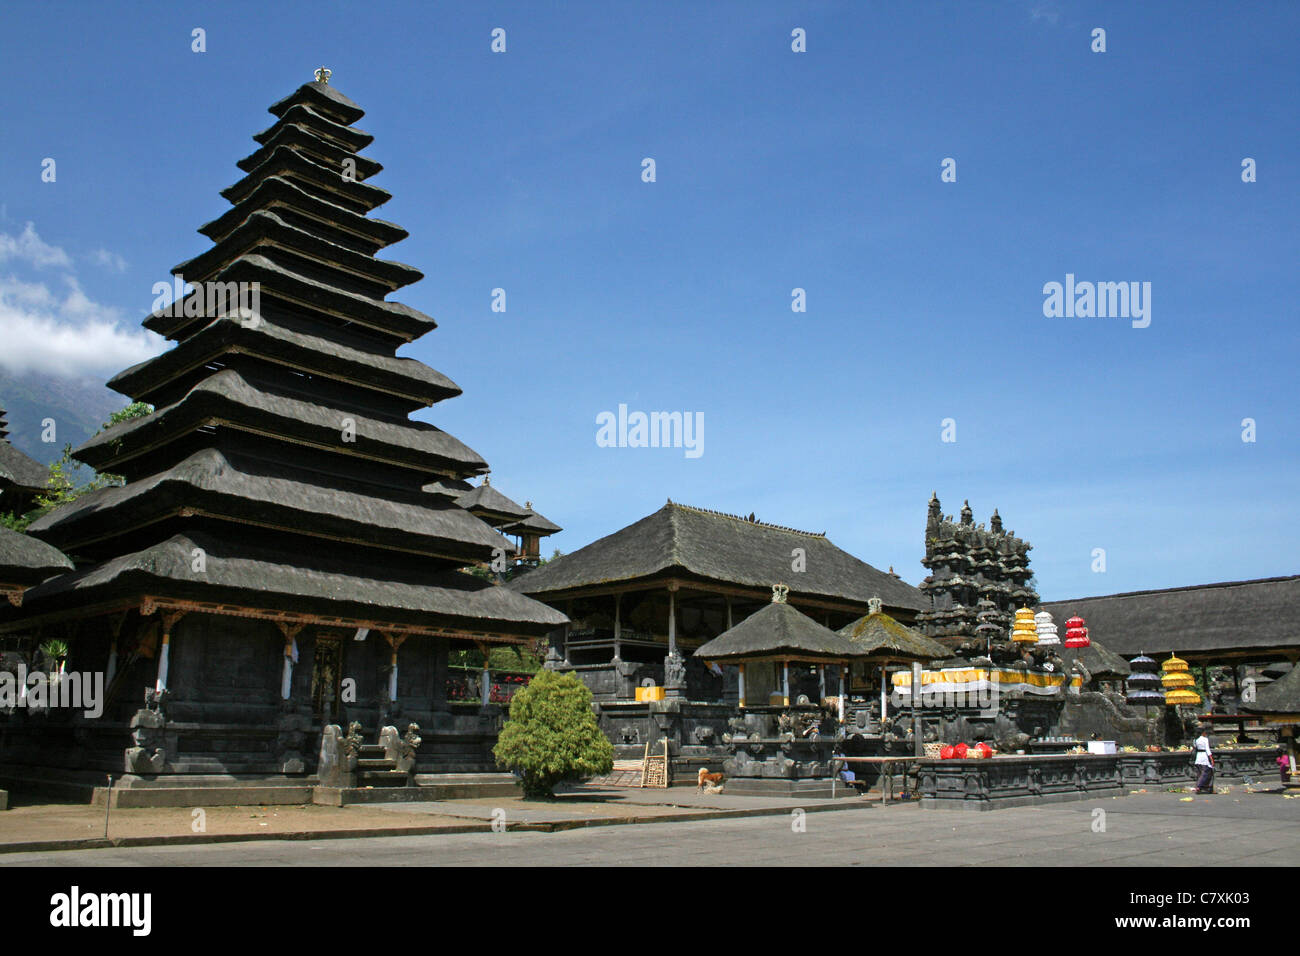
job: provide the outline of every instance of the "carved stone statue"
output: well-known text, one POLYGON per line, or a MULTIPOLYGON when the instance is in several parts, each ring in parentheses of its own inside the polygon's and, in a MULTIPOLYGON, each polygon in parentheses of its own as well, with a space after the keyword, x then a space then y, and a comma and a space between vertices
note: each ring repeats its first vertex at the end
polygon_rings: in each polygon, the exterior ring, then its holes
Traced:
POLYGON ((166 761, 165 751, 162 747, 164 740, 165 717, 159 710, 146 708, 137 711, 130 721, 131 734, 134 745, 125 751, 125 768, 128 773, 145 774, 156 774, 162 771, 166 761))
POLYGON ((675 650, 665 657, 664 670, 664 682, 666 690, 680 690, 685 687, 686 675, 686 664, 680 653, 675 650))

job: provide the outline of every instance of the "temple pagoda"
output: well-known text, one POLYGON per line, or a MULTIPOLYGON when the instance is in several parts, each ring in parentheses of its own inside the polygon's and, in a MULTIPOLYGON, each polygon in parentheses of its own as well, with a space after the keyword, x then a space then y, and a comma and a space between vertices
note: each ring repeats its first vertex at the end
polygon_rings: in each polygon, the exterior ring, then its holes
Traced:
MULTIPOLYGON (((2 625, 69 634, 72 668, 111 670, 108 707, 80 766, 119 771, 147 774, 293 774, 312 770, 323 724, 358 721, 369 737, 387 723, 420 723, 423 736, 416 769, 490 769, 491 729, 476 715, 455 718, 445 696, 448 647, 529 642, 566 623, 566 616, 533 599, 460 571, 514 550, 509 541, 449 492, 467 493, 469 478, 487 474, 487 462, 458 438, 408 416, 462 392, 445 374, 395 352, 436 327, 433 318, 385 297, 422 277, 417 269, 376 255, 408 232, 369 213, 391 197, 369 181, 383 167, 359 153, 374 137, 355 126, 364 111, 328 83, 328 70, 269 108, 276 122, 254 137, 259 147, 238 163, 245 176, 222 192, 232 208, 199 229, 213 245, 172 270, 191 286, 181 300, 149 314, 143 324, 176 344, 169 351, 118 374, 108 385, 154 411, 104 431, 76 449, 75 458, 126 483, 89 494, 35 522, 31 533, 75 557, 78 569, 27 591, 23 620, 2 625), (441 757, 454 743, 456 767, 441 757)), ((528 521, 529 509, 504 510, 484 492, 479 495, 502 525, 528 521)), ((60 755, 32 752, 31 760, 48 763, 60 755)))

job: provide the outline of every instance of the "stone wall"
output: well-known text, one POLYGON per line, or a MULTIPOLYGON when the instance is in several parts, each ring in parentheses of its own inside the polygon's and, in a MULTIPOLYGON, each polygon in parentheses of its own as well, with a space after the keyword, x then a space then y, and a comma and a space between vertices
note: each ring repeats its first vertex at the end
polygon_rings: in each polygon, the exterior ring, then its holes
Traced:
MULTIPOLYGON (((1105 755, 1082 754, 1019 756, 979 759, 923 761, 919 768, 921 808, 977 810, 1075 800, 1123 794, 1132 790, 1186 784, 1196 776, 1191 751, 1105 755)), ((1216 750, 1217 776, 1238 780, 1248 776, 1256 778, 1275 772, 1276 751, 1271 748, 1236 748, 1216 750)))

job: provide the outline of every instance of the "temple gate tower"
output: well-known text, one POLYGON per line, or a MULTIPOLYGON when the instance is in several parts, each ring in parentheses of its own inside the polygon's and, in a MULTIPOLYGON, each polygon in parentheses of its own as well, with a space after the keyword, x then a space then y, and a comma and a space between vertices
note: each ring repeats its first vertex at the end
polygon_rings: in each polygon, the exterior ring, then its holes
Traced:
POLYGON ((964 502, 959 521, 943 515, 937 493, 932 493, 927 512, 924 565, 931 572, 919 587, 930 599, 930 607, 918 615, 916 625, 922 632, 954 649, 975 637, 978 624, 991 622, 1005 633, 1017 608, 1037 605, 1039 597, 1028 583, 1031 577, 1028 553, 1033 545, 1004 530, 1002 518, 995 508, 988 527, 976 523, 968 501, 964 502), (995 613, 977 617, 980 601, 990 601, 995 613))

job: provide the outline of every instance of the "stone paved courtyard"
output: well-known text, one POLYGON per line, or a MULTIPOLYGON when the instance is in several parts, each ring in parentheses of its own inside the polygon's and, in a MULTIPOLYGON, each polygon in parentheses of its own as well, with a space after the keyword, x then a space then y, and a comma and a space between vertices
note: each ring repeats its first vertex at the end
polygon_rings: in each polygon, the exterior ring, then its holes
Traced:
POLYGON ((1249 867, 1300 865, 1300 801, 1275 792, 1254 793, 1236 786, 1227 793, 1190 799, 1183 793, 1148 792, 1101 800, 979 813, 924 811, 908 803, 805 815, 805 833, 793 832, 791 815, 611 826, 549 833, 531 832, 479 833, 309 841, 272 840, 254 843, 148 847, 0 855, 0 866, 267 865, 347 866, 498 865, 912 865, 1175 866, 1218 865, 1249 867), (1105 810, 1105 832, 1094 832, 1095 810, 1105 810))

